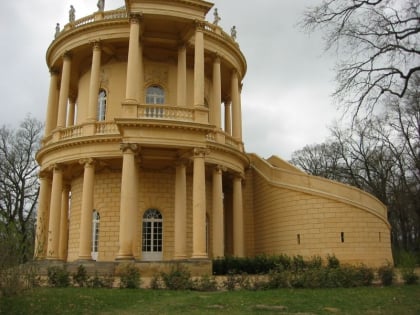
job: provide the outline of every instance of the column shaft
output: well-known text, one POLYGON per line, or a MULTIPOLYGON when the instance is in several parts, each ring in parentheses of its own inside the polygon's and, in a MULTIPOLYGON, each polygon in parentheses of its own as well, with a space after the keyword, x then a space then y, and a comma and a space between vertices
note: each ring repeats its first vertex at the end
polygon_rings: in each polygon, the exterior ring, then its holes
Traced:
POLYGON ((186 100, 187 98, 187 77, 186 66, 187 68, 186 61, 186 48, 184 44, 183 46, 179 47, 178 51, 178 55, 177 78, 177 106, 185 107, 187 102, 186 100))
POLYGON ((61 81, 59 97, 58 109, 57 124, 57 128, 64 128, 66 123, 67 109, 67 105, 69 94, 70 83, 71 67, 71 58, 69 54, 65 54, 63 57, 63 61, 61 81))
POLYGON ((136 102, 140 101, 137 98, 138 94, 139 82, 138 80, 139 76, 139 46, 140 42, 139 38, 140 34, 140 21, 138 16, 132 16, 130 19, 130 32, 129 47, 127 67, 126 92, 126 100, 136 102))
POLYGON ((47 249, 48 224, 49 222, 49 206, 51 195, 51 181, 47 176, 40 175, 39 179, 40 183, 39 199, 38 203, 37 216, 36 235, 35 242, 34 259, 42 259, 46 257, 47 249))
POLYGON ((57 123, 58 101, 58 73, 52 69, 50 72, 51 75, 50 80, 49 93, 48 98, 47 111, 45 127, 44 135, 46 136, 50 135, 51 131, 55 128, 57 123))
POLYGON ((123 156, 122 178, 121 189, 120 214, 119 241, 119 250, 116 259, 121 260, 129 260, 134 258, 133 253, 133 248, 135 236, 136 216, 138 204, 137 190, 138 186, 136 162, 135 158, 138 146, 134 144, 122 144, 123 156))
POLYGON ((187 205, 186 201, 187 197, 186 184, 186 166, 181 161, 176 167, 175 194, 175 252, 174 259, 183 259, 187 258, 186 252, 187 234, 187 205))
POLYGON ((197 23, 195 34, 195 48, 194 71, 194 106, 204 106, 205 102, 204 101, 204 36, 202 27, 201 23, 197 23))
POLYGON ((74 98, 70 98, 69 106, 68 110, 67 125, 69 127, 73 126, 74 125, 75 113, 75 100, 74 98))
POLYGON ((225 133, 229 134, 227 135, 232 135, 232 128, 231 111, 231 104, 228 100, 226 103, 225 101, 225 133))
POLYGON ((221 129, 221 69, 220 58, 216 57, 213 64, 213 105, 210 114, 210 123, 215 125, 217 129, 221 129))
POLYGON ((197 148, 194 153, 193 186, 193 249, 192 258, 207 258, 206 245, 206 200, 205 177, 205 151, 197 148))
POLYGON ((65 186, 62 191, 61 209, 60 222, 60 231, 59 254, 59 259, 65 261, 67 260, 68 237, 68 222, 69 200, 69 187, 65 186))
POLYGON ((91 260, 92 258, 91 254, 92 244, 92 216, 94 204, 94 184, 95 170, 94 161, 91 159, 81 161, 81 163, 84 163, 84 169, 83 186, 82 197, 81 216, 80 229, 79 260, 91 260))
POLYGON ((61 204, 62 193, 63 183, 63 171, 59 166, 55 166, 53 170, 53 175, 51 195, 50 208, 50 213, 48 235, 47 259, 54 260, 59 259, 59 241, 60 235, 59 230, 60 226, 61 204))
POLYGON ((91 71, 89 90, 88 112, 87 119, 88 122, 95 122, 97 119, 97 114, 98 98, 100 83, 101 56, 101 47, 99 42, 94 42, 93 49, 91 71))
POLYGON ((221 167, 216 167, 213 171, 213 192, 212 190, 213 198, 212 225, 213 249, 213 258, 224 257, 224 221, 223 200, 222 177, 222 171, 221 167))
POLYGON ((241 177, 237 176, 233 178, 233 235, 234 239, 233 246, 233 253, 235 257, 244 257, 244 225, 243 212, 242 189, 242 181, 241 177))
POLYGON ((240 100, 239 91, 238 74, 235 70, 232 74, 231 81, 231 85, 232 107, 232 114, 233 118, 232 123, 232 136, 237 139, 241 139, 241 117, 240 100))

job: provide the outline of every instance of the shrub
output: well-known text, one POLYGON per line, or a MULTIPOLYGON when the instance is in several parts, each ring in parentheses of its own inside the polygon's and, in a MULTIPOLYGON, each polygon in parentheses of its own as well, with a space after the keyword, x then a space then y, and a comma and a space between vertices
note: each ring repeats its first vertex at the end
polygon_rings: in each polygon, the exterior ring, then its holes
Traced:
POLYGON ((231 271, 232 272, 228 272, 227 276, 226 274, 226 278, 223 282, 223 287, 229 291, 231 291, 235 290, 237 281, 235 273, 231 271))
POLYGON ((218 289, 217 281, 216 281, 214 277, 207 275, 205 275, 193 281, 193 287, 195 290, 202 291, 208 291, 206 292, 213 291, 217 291, 218 289))
POLYGON ((134 264, 131 263, 123 265, 120 265, 117 271, 118 271, 118 275, 120 276, 120 288, 124 288, 135 289, 140 287, 141 281, 140 277, 140 273, 138 269, 134 264))
POLYGON ((83 265, 79 265, 77 269, 77 272, 72 275, 73 281, 75 283, 80 287, 84 287, 88 285, 88 276, 85 268, 83 265))
POLYGON ((405 284, 413 284, 417 283, 418 277, 415 272, 416 262, 416 256, 410 252, 404 251, 400 253, 399 258, 399 264, 402 277, 405 284))
POLYGON ((387 265, 381 266, 378 270, 378 275, 382 285, 387 286, 392 285, 395 275, 394 267, 390 264, 388 263, 387 265))
POLYGON ((167 289, 174 290, 185 290, 192 289, 193 287, 190 273, 188 269, 182 265, 179 264, 174 267, 172 267, 171 271, 168 273, 161 272, 161 276, 165 285, 167 289))
POLYGON ((278 265, 276 269, 272 270, 268 273, 268 277, 267 288, 269 289, 286 288, 291 287, 290 278, 291 280, 291 274, 289 271, 285 270, 283 266, 282 265, 278 265))
POLYGON ((68 287, 70 284, 70 275, 68 271, 66 270, 65 266, 61 267, 56 266, 52 266, 47 268, 48 284, 53 287, 68 287))
POLYGON ((165 287, 165 283, 164 285, 161 275, 162 274, 155 274, 152 278, 150 284, 150 288, 155 290, 162 289, 165 287))
POLYGON ((39 285, 39 280, 36 274, 36 268, 32 265, 22 265, 8 268, 0 271, 0 296, 10 296, 17 295, 21 293, 25 290, 39 285))
POLYGON ((327 255, 327 267, 331 269, 333 268, 337 268, 340 267, 340 263, 338 258, 335 257, 335 255, 327 255))

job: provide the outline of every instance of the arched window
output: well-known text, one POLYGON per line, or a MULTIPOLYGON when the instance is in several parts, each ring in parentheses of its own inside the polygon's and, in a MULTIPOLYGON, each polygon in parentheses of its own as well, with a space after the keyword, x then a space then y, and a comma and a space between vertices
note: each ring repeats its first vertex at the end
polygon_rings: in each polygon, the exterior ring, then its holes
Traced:
POLYGON ((98 100, 97 117, 97 121, 104 121, 106 116, 107 97, 107 94, 105 90, 101 89, 100 90, 98 96, 98 100))
POLYGON ((143 214, 142 235, 142 260, 162 260, 163 234, 163 221, 161 213, 156 209, 149 209, 143 214))
POLYGON ((93 260, 97 260, 98 256, 99 235, 100 216, 98 211, 94 209, 92 216, 92 250, 91 254, 93 260))
POLYGON ((164 104, 165 102, 165 93, 164 89, 160 86, 156 85, 151 85, 153 86, 149 86, 146 91, 146 104, 164 104))

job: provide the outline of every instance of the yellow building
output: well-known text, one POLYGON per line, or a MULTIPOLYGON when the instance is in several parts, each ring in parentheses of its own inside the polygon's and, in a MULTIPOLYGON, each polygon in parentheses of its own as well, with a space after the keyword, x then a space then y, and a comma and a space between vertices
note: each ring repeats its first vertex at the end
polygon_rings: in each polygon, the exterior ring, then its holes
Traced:
POLYGON ((98 4, 99 10, 91 15, 71 21, 58 31, 47 52, 46 59, 51 73, 44 138, 37 156, 41 169, 35 257, 40 260, 74 262, 86 261, 109 262, 132 260, 143 262, 200 261, 230 255, 241 257, 262 254, 280 254, 308 256, 334 254, 343 262, 379 265, 392 260, 390 244, 390 227, 385 206, 369 194, 352 187, 306 174, 277 157, 265 160, 254 154, 245 153, 242 138, 241 105, 241 84, 246 72, 246 61, 237 43, 234 28, 228 34, 217 25, 217 13, 213 22, 206 22, 205 17, 214 4, 199 0, 126 0, 124 8, 107 12, 98 4))

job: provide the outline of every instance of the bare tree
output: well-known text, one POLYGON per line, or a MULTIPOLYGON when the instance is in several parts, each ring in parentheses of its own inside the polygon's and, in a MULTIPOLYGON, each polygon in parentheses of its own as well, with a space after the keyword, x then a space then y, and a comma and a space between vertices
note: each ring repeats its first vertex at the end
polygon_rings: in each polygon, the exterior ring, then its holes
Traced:
POLYGON ((28 116, 16 130, 3 126, 0 130, 0 244, 4 254, 7 255, 4 251, 8 251, 9 256, 16 255, 17 259, 16 263, 24 263, 30 259, 33 246, 34 226, 35 210, 37 202, 39 189, 37 172, 39 167, 34 157, 39 147, 41 138, 42 124, 35 119, 28 116))
POLYGON ((320 29, 325 33, 326 50, 337 49, 339 58, 336 77, 338 85, 334 95, 339 103, 345 105, 345 109, 351 112, 355 118, 361 110, 371 113, 376 104, 385 97, 390 96, 401 98, 405 96, 415 74, 420 72, 420 46, 419 42, 420 20, 419 0, 322 0, 321 4, 310 8, 306 11, 302 23, 303 28, 309 31, 320 29))

